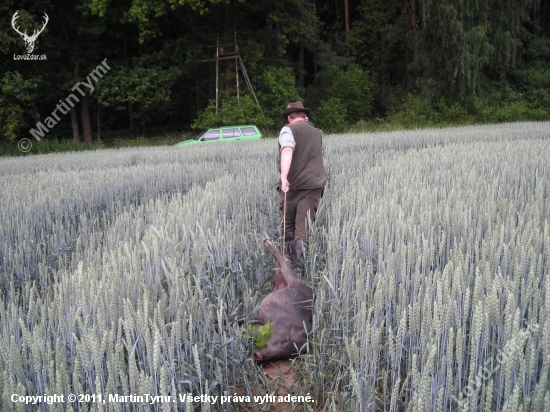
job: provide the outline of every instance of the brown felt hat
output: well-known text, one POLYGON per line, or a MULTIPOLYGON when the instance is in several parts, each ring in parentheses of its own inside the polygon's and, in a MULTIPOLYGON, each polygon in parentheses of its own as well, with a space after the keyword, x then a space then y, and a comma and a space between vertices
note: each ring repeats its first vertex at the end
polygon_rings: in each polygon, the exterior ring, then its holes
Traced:
POLYGON ((288 104, 282 114, 282 117, 286 118, 289 114, 296 112, 303 112, 307 115, 309 115, 311 111, 310 109, 304 107, 302 103, 303 102, 297 101, 299 102, 295 102, 288 104))

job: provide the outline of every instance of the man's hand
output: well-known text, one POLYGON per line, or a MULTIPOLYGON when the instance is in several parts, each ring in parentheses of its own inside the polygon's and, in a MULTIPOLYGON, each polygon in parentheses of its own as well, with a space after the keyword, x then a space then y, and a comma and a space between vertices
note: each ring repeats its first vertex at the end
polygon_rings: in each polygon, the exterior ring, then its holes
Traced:
POLYGON ((281 179, 281 183, 280 187, 283 192, 288 192, 290 184, 289 183, 287 179, 281 179))

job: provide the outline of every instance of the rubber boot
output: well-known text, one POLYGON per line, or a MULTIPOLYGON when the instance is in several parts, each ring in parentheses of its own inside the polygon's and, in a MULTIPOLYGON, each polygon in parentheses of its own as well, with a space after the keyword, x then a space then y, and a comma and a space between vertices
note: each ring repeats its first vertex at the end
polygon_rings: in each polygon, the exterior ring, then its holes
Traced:
POLYGON ((303 244, 302 240, 296 240, 293 245, 292 256, 292 269, 297 272, 301 271, 302 265, 303 248, 303 244))

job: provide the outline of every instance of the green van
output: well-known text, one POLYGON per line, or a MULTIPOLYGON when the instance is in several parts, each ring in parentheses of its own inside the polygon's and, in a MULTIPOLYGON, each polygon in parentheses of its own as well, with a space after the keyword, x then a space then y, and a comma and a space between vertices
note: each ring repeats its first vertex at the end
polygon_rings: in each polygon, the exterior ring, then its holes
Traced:
POLYGON ((183 141, 174 146, 185 146, 198 143, 207 143, 223 141, 257 140, 261 138, 262 136, 258 128, 254 125, 238 125, 234 126, 227 126, 209 129, 206 132, 195 139, 183 141))

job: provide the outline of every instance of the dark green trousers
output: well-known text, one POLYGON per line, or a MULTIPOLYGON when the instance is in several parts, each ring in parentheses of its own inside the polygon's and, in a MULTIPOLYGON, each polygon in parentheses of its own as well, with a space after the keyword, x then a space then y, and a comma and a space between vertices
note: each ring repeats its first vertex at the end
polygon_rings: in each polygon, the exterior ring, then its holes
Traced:
POLYGON ((295 240, 299 240, 308 241, 308 236, 307 217, 309 212, 311 222, 315 221, 317 209, 323 192, 322 188, 318 189, 290 190, 286 193, 286 209, 284 203, 285 199, 285 193, 279 190, 279 204, 281 212, 285 209, 286 211, 283 230, 287 233, 291 232, 295 232, 295 240))

